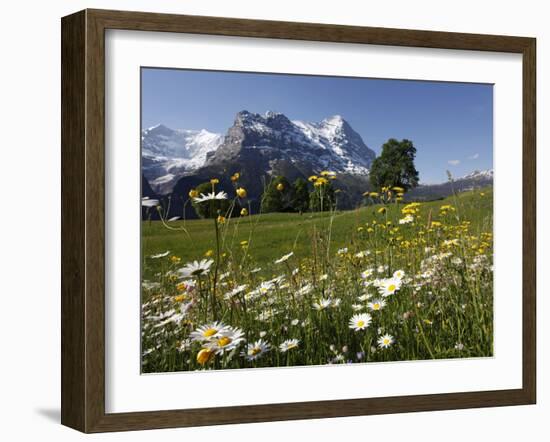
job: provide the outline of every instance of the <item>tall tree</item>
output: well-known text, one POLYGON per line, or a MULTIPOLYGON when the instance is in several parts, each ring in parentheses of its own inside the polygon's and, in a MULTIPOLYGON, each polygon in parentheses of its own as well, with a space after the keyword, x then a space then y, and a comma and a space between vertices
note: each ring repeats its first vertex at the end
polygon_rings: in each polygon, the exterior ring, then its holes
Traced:
POLYGON ((370 171, 370 180, 372 185, 378 189, 385 186, 397 186, 408 190, 417 186, 419 179, 419 175, 414 163, 416 153, 416 149, 411 141, 406 139, 399 141, 395 139, 391 138, 382 146, 382 154, 373 161, 370 171))

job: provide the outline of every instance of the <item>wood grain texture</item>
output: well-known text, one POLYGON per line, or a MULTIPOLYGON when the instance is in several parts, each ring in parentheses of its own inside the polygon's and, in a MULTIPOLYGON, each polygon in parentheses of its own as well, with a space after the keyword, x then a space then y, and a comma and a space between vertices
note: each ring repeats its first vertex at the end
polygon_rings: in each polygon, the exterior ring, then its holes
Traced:
POLYGON ((61 369, 62 381, 61 420, 63 424, 80 429, 85 428, 85 407, 86 403, 84 374, 86 369, 85 358, 85 302, 86 290, 84 285, 85 277, 85 196, 84 191, 85 161, 84 157, 85 147, 85 56, 83 49, 85 38, 85 12, 79 13, 63 18, 62 35, 62 117, 62 128, 61 132, 62 148, 61 181, 62 197, 61 206, 62 256, 61 275, 62 279, 61 314, 62 323, 61 344, 62 354, 61 369))
POLYGON ((536 161, 535 40, 531 38, 392 29, 188 16, 117 11, 85 10, 62 19, 62 408, 62 423, 84 432, 97 432, 301 419, 527 404, 534 404, 536 396, 535 308, 536 290, 536 161), (519 53, 523 55, 523 301, 523 387, 515 390, 489 391, 247 406, 109 414, 105 413, 105 128, 105 29, 116 29, 333 42, 519 53))

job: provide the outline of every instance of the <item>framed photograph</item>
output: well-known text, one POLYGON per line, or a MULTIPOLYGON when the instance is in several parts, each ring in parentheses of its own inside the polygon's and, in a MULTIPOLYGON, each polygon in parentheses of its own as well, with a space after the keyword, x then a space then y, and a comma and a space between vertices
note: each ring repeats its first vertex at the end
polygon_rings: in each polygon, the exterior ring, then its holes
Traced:
POLYGON ((62 423, 84 433, 529 404, 536 401, 535 286, 536 277, 535 38, 95 10, 87 10, 62 18, 62 423))

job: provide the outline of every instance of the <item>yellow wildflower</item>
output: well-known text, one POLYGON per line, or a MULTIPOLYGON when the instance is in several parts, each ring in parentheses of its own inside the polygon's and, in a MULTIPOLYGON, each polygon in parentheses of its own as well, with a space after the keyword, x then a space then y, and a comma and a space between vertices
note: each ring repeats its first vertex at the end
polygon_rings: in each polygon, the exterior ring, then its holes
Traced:
POLYGON ((193 189, 191 189, 188 194, 190 198, 196 198, 199 194, 197 190, 193 189))
POLYGON ((278 183, 276 187, 277 190, 279 191, 283 191, 285 187, 283 183, 278 183))
POLYGON ((205 348, 202 348, 198 353, 196 359, 199 364, 204 366, 207 363, 211 360, 214 355, 214 350, 205 348))
POLYGON ((247 194, 247 192, 245 188, 239 187, 240 188, 236 189, 236 194, 241 198, 246 198, 247 194))
POLYGON ((240 212, 240 215, 243 216, 247 216, 249 213, 247 209, 246 208, 242 208, 240 212))

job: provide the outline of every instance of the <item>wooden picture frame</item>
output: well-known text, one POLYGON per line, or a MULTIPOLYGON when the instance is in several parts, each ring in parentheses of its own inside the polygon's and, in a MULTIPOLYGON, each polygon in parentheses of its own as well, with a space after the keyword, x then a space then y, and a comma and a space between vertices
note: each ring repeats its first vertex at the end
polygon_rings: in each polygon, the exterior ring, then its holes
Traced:
POLYGON ((530 404, 536 401, 536 148, 536 74, 535 68, 536 42, 533 38, 301 23, 98 10, 85 10, 62 18, 62 383, 62 424, 84 432, 99 432, 332 417, 530 404), (516 53, 522 55, 523 71, 523 384, 520 389, 276 404, 107 414, 105 410, 105 151, 105 33, 106 29, 115 29, 315 41, 516 53))

